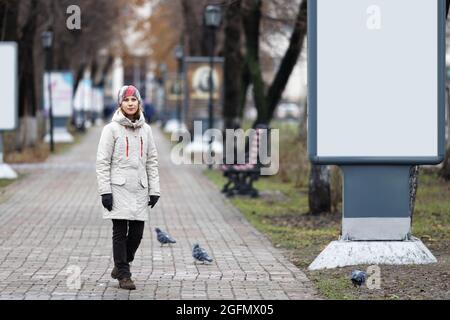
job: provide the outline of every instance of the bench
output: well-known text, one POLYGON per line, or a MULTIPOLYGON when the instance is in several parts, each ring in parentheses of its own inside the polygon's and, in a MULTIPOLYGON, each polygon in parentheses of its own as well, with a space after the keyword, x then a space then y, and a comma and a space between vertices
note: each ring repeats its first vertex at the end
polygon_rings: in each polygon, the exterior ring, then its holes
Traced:
POLYGON ((260 136, 263 131, 268 129, 267 125, 257 125, 254 132, 254 137, 249 137, 249 144, 248 151, 245 156, 245 163, 241 164, 235 162, 234 164, 224 164, 219 167, 223 172, 224 177, 228 179, 222 190, 222 192, 226 194, 226 196, 231 197, 235 195, 251 196, 253 198, 259 197, 259 192, 253 185, 254 182, 258 180, 261 174, 261 169, 262 165, 260 161, 259 152, 260 146, 260 136))

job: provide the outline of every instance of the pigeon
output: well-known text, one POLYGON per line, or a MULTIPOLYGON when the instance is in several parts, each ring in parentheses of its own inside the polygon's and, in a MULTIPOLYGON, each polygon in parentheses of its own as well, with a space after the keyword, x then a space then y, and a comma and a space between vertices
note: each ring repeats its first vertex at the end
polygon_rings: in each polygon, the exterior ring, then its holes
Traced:
POLYGON ((194 244, 192 254, 193 258, 204 263, 205 261, 210 262, 214 261, 213 260, 208 254, 205 249, 202 248, 198 245, 200 244, 194 244))
POLYGON ((351 280, 354 286, 354 287, 358 286, 360 287, 366 281, 367 277, 367 276, 366 272, 358 270, 353 270, 351 276, 351 280))
POLYGON ((157 239, 161 244, 161 246, 165 244, 169 244, 176 243, 176 241, 168 234, 162 231, 158 228, 155 228, 155 230, 157 234, 157 239))

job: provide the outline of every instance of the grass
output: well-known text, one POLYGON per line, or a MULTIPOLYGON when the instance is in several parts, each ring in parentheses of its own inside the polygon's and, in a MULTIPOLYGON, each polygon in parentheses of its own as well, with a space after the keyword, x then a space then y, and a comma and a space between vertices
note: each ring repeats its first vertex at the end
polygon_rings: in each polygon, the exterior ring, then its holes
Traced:
POLYGON ((444 181, 439 178, 436 172, 424 173, 420 176, 416 207, 415 208, 415 213, 413 217, 413 233, 421 236, 429 242, 440 240, 450 240, 450 183, 444 181))
POLYGON ((0 179, 0 189, 4 188, 16 181, 17 180, 7 179, 0 179))
MULTIPOLYGON (((308 183, 309 165, 303 144, 296 139, 295 128, 276 124, 280 129, 280 170, 277 176, 263 177, 254 184, 263 195, 259 198, 236 197, 229 199, 257 229, 268 236, 275 247, 283 249, 294 264, 304 271, 323 297, 329 299, 382 299, 386 300, 409 299, 433 299, 448 298, 448 289, 444 283, 448 283, 450 272, 448 247, 450 246, 450 184, 440 179, 435 170, 421 171, 412 229, 413 235, 420 238, 436 256, 440 262, 436 265, 424 266, 381 266, 384 284, 383 290, 372 290, 360 288, 354 288, 348 278, 352 268, 346 268, 309 272, 306 268, 331 241, 337 239, 340 233, 341 221, 341 192, 342 180, 339 169, 332 167, 332 191, 333 213, 313 216, 308 213, 308 183)), ((221 172, 205 170, 205 174, 220 190, 226 181, 221 172)))
POLYGON ((352 286, 346 277, 340 277, 338 278, 334 278, 332 279, 328 278, 324 278, 316 279, 315 284, 319 291, 325 296, 329 299, 336 300, 354 300, 358 298, 355 294, 349 293, 341 294, 341 292, 352 290, 352 286))

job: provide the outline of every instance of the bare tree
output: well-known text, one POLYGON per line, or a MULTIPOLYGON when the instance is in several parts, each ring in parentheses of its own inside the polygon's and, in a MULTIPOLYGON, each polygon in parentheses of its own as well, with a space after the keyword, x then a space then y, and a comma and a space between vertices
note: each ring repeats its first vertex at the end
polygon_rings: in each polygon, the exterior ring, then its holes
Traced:
POLYGON ((225 89, 224 109, 223 107, 224 125, 225 128, 236 128, 240 127, 240 123, 239 119, 240 113, 240 104, 242 85, 243 56, 241 52, 242 40, 241 34, 242 30, 241 7, 241 0, 230 3, 226 9, 225 16, 225 23, 224 56, 225 60, 224 67, 225 89))
POLYGON ((297 15, 292 30, 289 42, 289 46, 282 59, 273 81, 267 89, 263 79, 259 51, 261 30, 260 28, 262 17, 262 0, 243 0, 243 20, 244 30, 246 37, 246 66, 248 67, 251 80, 253 87, 253 95, 258 114, 255 124, 262 123, 268 124, 271 120, 274 112, 284 90, 302 49, 307 30, 307 0, 301 1, 298 7, 297 15))
POLYGON ((202 19, 203 6, 205 5, 205 1, 199 1, 181 0, 182 11, 183 13, 185 42, 187 45, 187 52, 192 56, 201 56, 206 54, 203 44, 202 37, 204 33, 202 19))
POLYGON ((266 93, 265 86, 262 75, 259 51, 260 53, 260 33, 262 9, 262 0, 243 0, 243 23, 245 35, 246 52, 245 61, 246 67, 248 68, 250 77, 253 87, 253 97, 255 105, 258 111, 258 116, 256 123, 269 123, 265 97, 266 93))
POLYGON ((331 177, 329 167, 325 165, 321 165, 311 164, 311 168, 309 182, 309 193, 308 191, 309 199, 309 209, 310 213, 314 214, 327 213, 331 211, 331 189, 330 185, 331 177))
MULTIPOLYGON (((39 0, 22 1, 0 0, 0 32, 1 40, 19 42, 19 127, 16 131, 15 145, 12 149, 20 150, 28 146, 32 146, 37 142, 38 136, 36 119, 38 111, 42 108, 39 103, 42 99, 42 83, 44 68, 44 50, 40 42, 41 33, 49 27, 53 27, 54 35, 53 55, 54 59, 54 68, 58 70, 72 70, 76 75, 76 83, 81 77, 82 71, 87 66, 95 63, 98 51, 102 48, 111 46, 110 43, 117 38, 117 31, 120 26, 121 7, 125 4, 125 0, 110 1, 104 0, 91 1, 87 0, 39 0), (68 17, 67 8, 71 5, 77 5, 82 9, 81 30, 68 30, 66 23, 68 17)), ((106 71, 102 66, 101 71, 106 71)))
POLYGON ((18 33, 17 27, 18 21, 18 16, 20 1, 8 0, 0 0, 0 41, 17 41, 18 33))

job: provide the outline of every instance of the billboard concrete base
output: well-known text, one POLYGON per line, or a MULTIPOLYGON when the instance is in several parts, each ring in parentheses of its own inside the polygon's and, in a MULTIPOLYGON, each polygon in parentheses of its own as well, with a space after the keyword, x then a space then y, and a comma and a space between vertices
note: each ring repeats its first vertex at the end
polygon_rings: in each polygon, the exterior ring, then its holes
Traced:
MULTIPOLYGON (((56 127, 58 128, 54 128, 54 133, 53 140, 54 138, 54 143, 73 143, 74 139, 72 135, 67 131, 67 128, 63 127, 56 127)), ((47 134, 44 138, 45 143, 49 143, 50 141, 50 136, 51 135, 47 134)))
POLYGON ((17 174, 9 165, 4 163, 0 163, 0 179, 4 179, 11 180, 17 179, 17 174))
POLYGON ((341 267, 357 265, 376 265, 380 264, 399 265, 429 264, 438 262, 437 260, 424 244, 418 239, 413 237, 411 240, 399 241, 345 241, 341 240, 331 242, 319 255, 307 269, 312 270, 331 269, 341 267))

